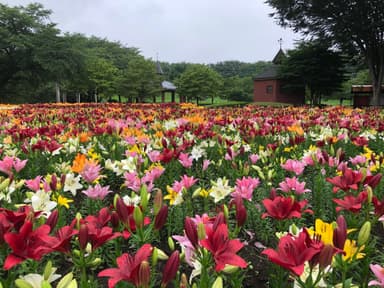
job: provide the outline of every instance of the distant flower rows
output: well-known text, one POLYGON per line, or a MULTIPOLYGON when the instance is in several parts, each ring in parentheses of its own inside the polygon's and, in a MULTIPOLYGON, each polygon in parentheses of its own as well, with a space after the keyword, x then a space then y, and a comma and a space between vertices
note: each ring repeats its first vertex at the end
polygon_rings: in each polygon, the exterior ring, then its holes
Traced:
POLYGON ((345 107, 311 108, 246 106, 242 108, 208 109, 189 104, 45 104, 41 105, 23 105, 0 110, 0 266, 0 284, 4 287, 217 287, 256 287, 262 283, 267 287, 384 287, 384 240, 384 184, 382 178, 384 166, 384 112, 380 109, 353 109, 345 107))

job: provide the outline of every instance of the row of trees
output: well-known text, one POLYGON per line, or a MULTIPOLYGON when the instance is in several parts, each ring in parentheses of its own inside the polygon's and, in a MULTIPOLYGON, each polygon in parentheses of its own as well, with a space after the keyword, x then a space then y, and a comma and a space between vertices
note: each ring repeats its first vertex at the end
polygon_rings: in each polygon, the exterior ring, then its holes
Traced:
MULTIPOLYGON (((0 3, 0 102, 102 101, 123 101, 135 102, 152 101, 160 94, 161 82, 165 77, 176 84, 178 93, 186 100, 198 102, 207 98, 219 97, 231 100, 251 101, 253 93, 253 77, 268 67, 272 62, 245 63, 238 61, 226 61, 208 65, 185 63, 160 63, 165 75, 160 75, 153 60, 144 58, 138 49, 95 37, 87 37, 81 34, 63 33, 48 19, 52 12, 46 9, 40 4, 31 4, 27 6, 10 7, 0 3)), ((300 1, 283 1, 266 1, 277 10, 275 15, 281 22, 314 37, 308 41, 299 42, 295 49, 289 51, 281 66, 280 77, 287 80, 287 90, 305 86, 312 104, 320 104, 321 98, 343 88, 349 95, 350 83, 363 84, 362 80, 372 79, 375 87, 381 83, 382 75, 383 48, 380 40, 383 36, 382 20, 372 24, 376 29, 364 27, 364 32, 377 37, 369 41, 362 38, 361 33, 355 36, 363 39, 357 44, 358 40, 353 37, 348 41, 337 38, 338 33, 320 21, 325 14, 318 15, 312 9, 321 9, 310 0, 300 1), (364 56, 370 69, 361 72, 359 64, 364 56), (366 51, 360 47, 361 41, 365 42, 366 51), (344 61, 348 58, 358 61, 344 61), (305 16, 302 22, 300 16, 305 16), (352 46, 346 49, 348 43, 352 46)), ((354 5, 342 13, 353 13, 361 3, 352 1, 354 5)), ((379 15, 383 11, 383 7, 375 4, 379 15)), ((340 7, 335 4, 335 16, 340 7)), ((350 25, 356 29, 354 22, 350 25)), ((376 14, 370 18, 375 20, 376 14)), ((348 22, 352 16, 347 16, 348 22)))
POLYGON ((144 96, 151 97, 159 93, 161 79, 157 73, 153 62, 141 56, 138 49, 124 46, 117 42, 113 42, 95 37, 86 37, 80 34, 62 34, 49 19, 51 11, 44 9, 41 4, 31 4, 25 7, 10 7, 0 3, 0 100, 6 102, 48 102, 52 101, 52 91, 56 91, 56 101, 70 100, 93 101, 100 101, 103 97, 108 99, 115 95, 125 97, 131 101, 144 96))
POLYGON ((218 96, 229 99, 244 100, 250 100, 252 96, 253 83, 252 78, 266 66, 271 64, 262 61, 253 64, 236 61, 228 61, 210 65, 203 65, 187 63, 160 63, 165 75, 160 75, 156 68, 156 63, 150 59, 145 59, 137 48, 127 47, 118 42, 113 42, 95 37, 87 37, 81 34, 73 34, 63 33, 48 19, 52 12, 46 9, 40 4, 35 3, 27 6, 10 7, 4 4, 0 4, 0 98, 1 102, 106 101, 113 100, 135 102, 152 101, 155 97, 160 95, 161 82, 165 77, 177 85, 179 94, 190 101, 198 101, 218 96))

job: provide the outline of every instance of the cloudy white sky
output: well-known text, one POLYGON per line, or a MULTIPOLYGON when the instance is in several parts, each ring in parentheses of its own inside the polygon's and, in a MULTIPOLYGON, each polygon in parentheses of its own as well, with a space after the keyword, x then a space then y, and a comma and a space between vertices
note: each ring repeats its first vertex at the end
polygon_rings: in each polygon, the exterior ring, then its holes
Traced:
POLYGON ((94 0, 42 0, 38 1, 22 0, 3 0, 2 2, 10 6, 25 5, 31 2, 40 2, 47 8, 52 10, 51 20, 58 24, 58 28, 65 32, 78 32, 89 36, 93 35, 115 41, 119 41, 126 46, 139 48, 143 55, 148 58, 156 59, 157 55, 160 61, 175 62, 214 63, 227 60, 238 60, 246 62, 255 62, 261 60, 271 60, 279 49, 278 39, 283 38, 283 49, 290 49, 294 47, 294 41, 299 39, 301 35, 295 34, 290 30, 281 28, 267 15, 273 10, 261 0, 94 0))

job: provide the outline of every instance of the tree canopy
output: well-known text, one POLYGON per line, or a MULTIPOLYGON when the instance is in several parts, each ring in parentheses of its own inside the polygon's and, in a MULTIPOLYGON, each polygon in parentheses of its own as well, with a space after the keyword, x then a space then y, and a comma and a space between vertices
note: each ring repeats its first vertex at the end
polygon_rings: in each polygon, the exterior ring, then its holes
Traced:
POLYGON ((305 87, 309 90, 310 101, 312 105, 320 105, 321 97, 329 95, 333 92, 339 90, 342 84, 345 79, 343 57, 339 52, 333 51, 323 43, 317 42, 301 42, 295 50, 288 51, 288 57, 285 58, 279 68, 280 77, 286 81, 283 82, 287 83, 284 88, 290 90, 300 89, 305 87))
POLYGON ((188 101, 195 100, 198 104, 200 100, 203 100, 209 97, 213 98, 218 95, 221 90, 222 82, 222 77, 215 71, 206 65, 199 64, 195 64, 188 67, 186 71, 182 74, 176 83, 178 88, 178 92, 182 97, 188 101))
POLYGON ((266 2, 276 10, 272 15, 277 19, 281 25, 291 27, 294 31, 301 32, 305 35, 329 41, 352 54, 359 54, 364 57, 371 76, 373 88, 373 96, 370 104, 376 105, 381 104, 380 99, 380 90, 383 79, 384 59, 384 1, 380 0, 366 0, 362 1, 348 0, 326 0, 322 1, 314 0, 267 0, 266 2))

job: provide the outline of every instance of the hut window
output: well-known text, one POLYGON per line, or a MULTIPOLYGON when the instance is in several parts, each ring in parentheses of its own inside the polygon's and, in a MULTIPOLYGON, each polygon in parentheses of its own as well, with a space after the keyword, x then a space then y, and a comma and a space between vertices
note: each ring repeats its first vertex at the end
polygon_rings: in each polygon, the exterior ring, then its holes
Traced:
POLYGON ((272 85, 268 85, 267 87, 266 85, 266 93, 268 94, 272 94, 273 90, 273 86, 272 85))

